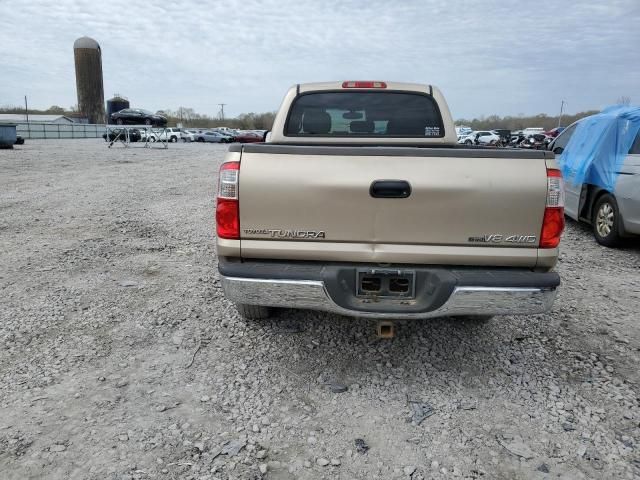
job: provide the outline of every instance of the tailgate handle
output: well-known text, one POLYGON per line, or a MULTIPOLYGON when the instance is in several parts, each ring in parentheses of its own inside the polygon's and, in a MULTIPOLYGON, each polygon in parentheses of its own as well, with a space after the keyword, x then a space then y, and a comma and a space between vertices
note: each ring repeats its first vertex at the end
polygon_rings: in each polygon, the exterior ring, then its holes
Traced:
POLYGON ((410 196, 411 192, 411 186, 408 181, 400 180, 375 180, 370 187, 370 195, 375 198, 406 198, 410 196))

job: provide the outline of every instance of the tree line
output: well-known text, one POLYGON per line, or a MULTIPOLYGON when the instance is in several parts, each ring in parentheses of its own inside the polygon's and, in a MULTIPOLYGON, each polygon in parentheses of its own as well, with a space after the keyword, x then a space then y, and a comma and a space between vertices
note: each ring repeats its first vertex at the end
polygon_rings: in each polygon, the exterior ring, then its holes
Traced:
POLYGON ((161 111, 168 119, 169 125, 181 123, 185 127, 201 127, 208 128, 224 126, 246 130, 270 130, 277 112, 253 113, 243 113, 234 118, 221 118, 197 113, 193 108, 187 107, 180 107, 176 110, 165 109, 161 111))
MULTIPOLYGON (((68 109, 55 105, 53 105, 45 110, 39 109, 35 109, 29 108, 28 112, 29 114, 66 115, 77 115, 77 110, 72 107, 68 109)), ((0 107, 0 113, 7 114, 24 114, 25 110, 24 106, 6 105, 0 107)))
POLYGON ((567 126, 584 117, 600 112, 596 110, 590 110, 573 114, 563 114, 561 120, 556 116, 551 116, 544 114, 540 114, 532 116, 503 116, 493 115, 471 119, 458 119, 455 123, 460 126, 467 126, 475 130, 508 129, 512 131, 522 130, 529 127, 534 128, 539 127, 548 130, 557 127, 561 122, 561 126, 567 126))

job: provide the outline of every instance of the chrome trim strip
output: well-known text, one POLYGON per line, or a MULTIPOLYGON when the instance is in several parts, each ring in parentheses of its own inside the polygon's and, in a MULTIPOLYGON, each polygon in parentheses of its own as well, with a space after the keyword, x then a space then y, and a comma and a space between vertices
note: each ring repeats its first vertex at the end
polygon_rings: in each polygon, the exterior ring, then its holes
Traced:
POLYGON ((543 313, 551 309, 556 295, 556 289, 499 287, 480 287, 470 286, 456 287, 446 303, 436 310, 430 312, 414 313, 393 313, 365 312, 346 309, 336 304, 329 295, 322 281, 302 280, 258 279, 221 276, 221 282, 226 297, 233 302, 239 303, 278 307, 320 310, 353 317, 402 319, 421 319, 447 316, 533 314, 543 313))

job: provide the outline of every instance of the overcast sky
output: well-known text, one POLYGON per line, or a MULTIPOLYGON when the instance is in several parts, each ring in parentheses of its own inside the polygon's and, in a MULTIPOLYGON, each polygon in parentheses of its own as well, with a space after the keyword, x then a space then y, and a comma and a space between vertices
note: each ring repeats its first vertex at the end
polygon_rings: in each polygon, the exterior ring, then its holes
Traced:
POLYGON ((67 107, 77 103, 73 57, 73 40, 86 35, 96 39, 102 47, 105 99, 117 92, 129 98, 133 106, 154 110, 186 106, 202 113, 216 114, 222 102, 227 115, 275 110, 289 85, 301 82, 354 79, 394 80, 436 84, 443 90, 455 118, 494 114, 557 114, 562 99, 570 112, 602 108, 624 95, 640 105, 640 0, 552 1, 484 1, 318 0, 166 1, 0 0, 0 105, 22 104, 25 93, 34 109, 56 104, 67 107))

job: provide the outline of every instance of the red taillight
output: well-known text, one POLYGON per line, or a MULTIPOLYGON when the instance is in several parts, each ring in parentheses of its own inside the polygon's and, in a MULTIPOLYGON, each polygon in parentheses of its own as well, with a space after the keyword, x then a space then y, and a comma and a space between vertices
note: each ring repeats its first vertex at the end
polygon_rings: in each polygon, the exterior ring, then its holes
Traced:
POLYGON ((239 175, 240 161, 224 162, 220 167, 216 209, 216 227, 218 237, 228 239, 240 239, 239 204, 239 175))
POLYGON ((554 248, 558 246, 560 242, 561 235, 564 229, 565 224, 564 215, 564 208, 560 207, 554 208, 546 208, 544 213, 543 226, 541 231, 540 244, 540 248, 554 248))
POLYGON ((540 237, 540 248, 555 248, 559 245, 561 236, 565 226, 564 213, 564 188, 561 171, 557 169, 547 169, 547 192, 546 205, 540 237))
POLYGON ((375 81, 346 81, 342 83, 342 88, 387 88, 387 84, 385 82, 375 81))

